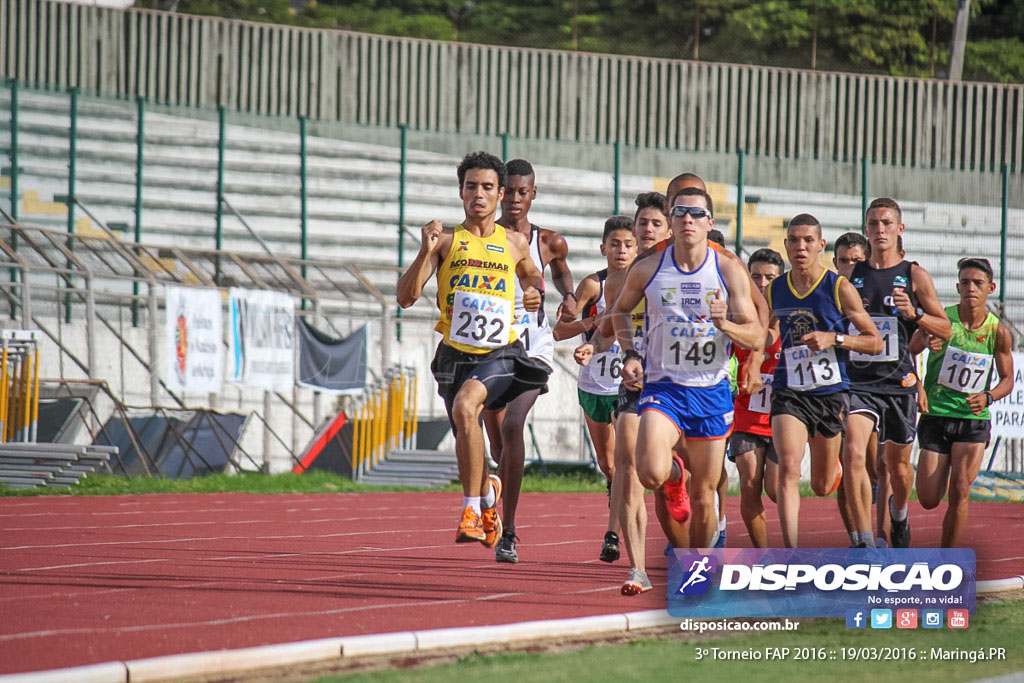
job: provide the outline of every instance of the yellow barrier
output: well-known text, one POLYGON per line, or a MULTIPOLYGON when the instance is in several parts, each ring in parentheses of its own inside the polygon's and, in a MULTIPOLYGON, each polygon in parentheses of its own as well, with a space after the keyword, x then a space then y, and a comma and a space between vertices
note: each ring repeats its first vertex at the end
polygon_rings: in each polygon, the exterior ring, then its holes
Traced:
POLYGON ((415 448, 418 422, 416 418, 418 379, 413 369, 396 367, 386 373, 384 381, 367 390, 358 398, 352 411, 353 421, 353 443, 351 461, 353 476, 357 478, 387 458, 392 450, 415 448))
POLYGON ((0 434, 0 443, 13 441, 32 442, 36 441, 39 410, 39 366, 40 362, 39 333, 34 331, 5 329, 0 331, 0 367, 0 434))

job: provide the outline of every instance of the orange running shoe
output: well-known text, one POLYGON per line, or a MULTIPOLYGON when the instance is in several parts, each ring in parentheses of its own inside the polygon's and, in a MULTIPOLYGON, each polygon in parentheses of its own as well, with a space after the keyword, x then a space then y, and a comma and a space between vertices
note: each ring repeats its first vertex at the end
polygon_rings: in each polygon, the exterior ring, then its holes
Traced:
POLYGON ((494 474, 490 474, 489 477, 490 482, 495 492, 495 502, 493 507, 483 509, 481 517, 482 525, 485 537, 482 541, 483 545, 488 548, 494 548, 497 544, 502 535, 503 527, 498 511, 498 506, 502 492, 502 483, 500 477, 494 474))
POLYGON ((840 461, 837 458, 834 483, 827 491, 825 495, 830 495, 836 492, 841 484, 843 476, 843 468, 840 461))
POLYGON ((466 506, 463 510, 460 523, 457 531, 456 542, 461 543, 480 541, 484 541, 485 535, 480 516, 475 512, 471 506, 466 506))
POLYGON ((666 481, 663 485, 668 510, 673 519, 680 523, 686 522, 691 514, 691 507, 686 486, 685 468, 681 458, 673 453, 673 459, 678 465, 680 472, 680 481, 666 481))

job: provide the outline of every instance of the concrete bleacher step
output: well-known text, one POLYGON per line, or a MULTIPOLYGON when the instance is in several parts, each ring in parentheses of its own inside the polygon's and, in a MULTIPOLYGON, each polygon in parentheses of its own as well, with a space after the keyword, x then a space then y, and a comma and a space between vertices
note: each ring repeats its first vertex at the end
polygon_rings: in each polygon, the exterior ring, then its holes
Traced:
POLYGON ((0 445, 0 483, 12 486, 40 485, 65 488, 74 484, 98 470, 109 470, 109 459, 118 452, 116 447, 49 443, 8 443, 0 445))
POLYGON ((44 480, 50 480, 55 476, 50 469, 39 469, 28 467, 5 467, 0 464, 0 476, 5 477, 9 477, 30 478, 44 480))
POLYGON ((435 488, 445 486, 451 483, 451 479, 428 478, 411 476, 407 477, 391 475, 384 475, 368 474, 359 479, 360 483, 371 485, 392 486, 405 486, 427 488, 435 488))
POLYGON ((14 487, 35 487, 45 485, 45 480, 35 477, 26 477, 16 476, 0 475, 0 483, 14 487))
POLYGON ((449 453, 433 450, 415 449, 397 449, 390 452, 387 459, 388 462, 426 462, 444 464, 457 464, 457 459, 455 453, 449 453))
POLYGON ((458 478, 458 468, 454 467, 447 471, 426 467, 411 467, 400 464, 385 465, 379 464, 370 471, 373 476, 391 476, 407 478, 444 479, 448 482, 458 478))
POLYGON ((358 479, 362 483, 380 485, 395 485, 425 487, 435 487, 444 486, 458 479, 458 467, 455 454, 423 449, 398 449, 391 452, 386 459, 379 462, 358 479))

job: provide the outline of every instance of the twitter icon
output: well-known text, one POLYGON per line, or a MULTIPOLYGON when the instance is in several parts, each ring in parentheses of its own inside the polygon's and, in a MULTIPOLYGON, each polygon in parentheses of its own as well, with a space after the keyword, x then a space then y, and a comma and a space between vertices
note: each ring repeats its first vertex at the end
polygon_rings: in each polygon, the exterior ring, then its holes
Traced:
POLYGON ((871 609, 871 627, 877 629, 892 629, 892 611, 889 609, 871 609))

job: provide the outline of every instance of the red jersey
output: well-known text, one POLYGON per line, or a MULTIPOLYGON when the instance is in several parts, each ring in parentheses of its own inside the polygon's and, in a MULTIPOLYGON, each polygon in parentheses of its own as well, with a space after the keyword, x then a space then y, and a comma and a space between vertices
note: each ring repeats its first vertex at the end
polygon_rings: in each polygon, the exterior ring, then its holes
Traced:
MULTIPOLYGON (((771 436, 770 416, 772 379, 781 354, 781 338, 777 338, 773 344, 767 349, 760 369, 763 385, 755 394, 739 394, 735 400, 735 410, 733 427, 734 431, 741 431, 767 437, 771 436)), ((751 351, 737 346, 732 347, 739 363, 738 373, 744 372, 751 351)))

